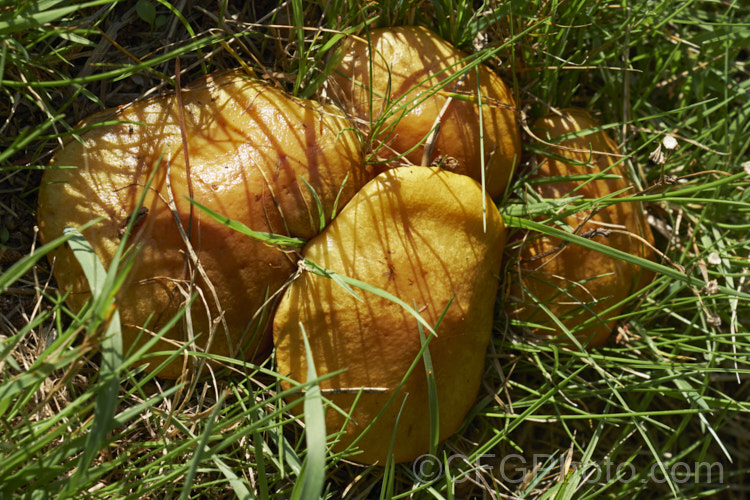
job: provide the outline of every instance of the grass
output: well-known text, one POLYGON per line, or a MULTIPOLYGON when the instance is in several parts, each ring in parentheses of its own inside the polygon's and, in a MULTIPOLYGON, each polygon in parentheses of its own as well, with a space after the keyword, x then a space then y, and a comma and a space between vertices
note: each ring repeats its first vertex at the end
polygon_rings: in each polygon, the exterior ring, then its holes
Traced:
MULTIPOLYGON (((223 2, 208 5, 169 1, 87 2, 49 0, 0 3, 0 256, 3 271, 0 280, 0 497, 260 497, 324 497, 545 498, 740 498, 747 495, 750 466, 750 288, 750 193, 748 189, 750 132, 750 9, 742 2, 677 1, 605 2, 580 1, 438 2, 223 2), (357 466, 331 453, 321 460, 319 436, 308 436, 289 410, 272 359, 256 367, 226 360, 245 376, 168 383, 137 369, 137 353, 117 353, 116 322, 108 305, 123 276, 112 272, 101 285, 99 299, 78 316, 70 313, 55 285, 45 253, 60 240, 43 247, 36 237, 34 211, 41 173, 61 140, 72 135, 76 123, 94 111, 174 89, 177 58, 184 83, 215 70, 247 64, 260 76, 302 97, 320 96, 343 33, 358 33, 367 27, 407 23, 425 24, 468 51, 479 33, 489 40, 479 55, 512 86, 526 130, 536 117, 571 104, 588 108, 620 145, 647 210, 664 260, 650 265, 659 275, 623 314, 613 342, 588 352, 529 340, 498 306, 482 389, 460 432, 439 447, 433 463, 388 464, 386 468, 357 466), (666 151, 663 166, 650 159, 667 134, 677 138, 678 149, 666 151)), ((560 204, 547 199, 526 204, 533 153, 542 147, 525 135, 525 156, 505 196, 499 202, 508 227, 553 233, 551 225, 534 222, 532 215, 555 218, 560 204)), ((303 407, 316 414, 316 377, 311 377, 303 407)), ((577 198, 563 206, 569 213, 604 201, 577 198)), ((563 238, 615 254, 593 240, 557 233, 563 238)))

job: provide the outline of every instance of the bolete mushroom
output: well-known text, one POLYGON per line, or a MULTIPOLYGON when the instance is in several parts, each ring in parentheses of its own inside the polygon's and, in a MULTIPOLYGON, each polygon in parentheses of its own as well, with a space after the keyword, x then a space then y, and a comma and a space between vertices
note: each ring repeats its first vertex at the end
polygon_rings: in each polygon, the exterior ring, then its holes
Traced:
MULTIPOLYGON (((304 247, 303 257, 314 264, 387 292, 415 309, 428 324, 435 327, 436 337, 423 327, 424 339, 430 338, 428 346, 436 387, 439 412, 439 439, 447 438, 458 429, 475 400, 483 371, 485 352, 490 338, 505 232, 501 217, 491 200, 487 200, 486 225, 482 207, 483 192, 479 184, 468 177, 437 168, 413 166, 386 171, 364 186, 330 225, 304 247)), ((401 305, 370 290, 354 289, 360 301, 335 281, 312 272, 302 272, 285 293, 274 318, 274 340, 279 373, 302 383, 306 382, 307 366, 303 337, 306 333, 317 373, 321 378, 343 369, 340 374, 319 381, 323 393, 337 407, 350 414, 351 420, 332 408, 327 408, 326 421, 328 432, 345 431, 333 447, 340 452, 354 443, 359 452, 348 457, 360 463, 383 465, 388 457, 391 438, 395 435, 393 457, 396 462, 411 460, 430 449, 430 432, 428 380, 420 351, 422 343, 418 320, 401 305), (411 364, 418 363, 399 389, 411 364)), ((282 387, 289 388, 292 384, 282 381, 282 387)))
POLYGON ((484 186, 493 198, 501 195, 520 157, 521 148, 517 112, 512 94, 501 78, 484 65, 470 65, 470 57, 425 27, 403 26, 371 30, 365 39, 350 37, 342 46, 343 57, 333 74, 334 88, 343 107, 369 127, 380 157, 394 159, 388 166, 398 165, 401 156, 413 164, 436 164, 481 181, 483 165, 485 170, 484 186))
MULTIPOLYGON (((511 297, 517 301, 509 304, 514 317, 531 325, 530 332, 537 336, 553 338, 566 343, 570 340, 558 324, 557 319, 584 345, 597 346, 605 342, 611 332, 627 298, 651 281, 652 272, 575 244, 565 244, 558 238, 528 233, 520 244, 517 273, 512 273, 511 297)), ((538 168, 531 178, 538 180, 533 188, 541 198, 554 199, 577 195, 587 199, 627 196, 635 193, 617 146, 604 130, 594 130, 599 126, 586 111, 570 107, 559 114, 543 117, 535 123, 534 130, 539 138, 555 143, 547 147, 548 155, 538 154, 538 168), (575 180, 565 179, 577 175, 575 180)), ((561 219, 574 233, 639 257, 653 259, 653 236, 645 218, 644 210, 639 202, 617 202, 616 198, 605 201, 601 207, 583 210, 561 219)))
MULTIPOLYGON (((117 299, 126 350, 141 345, 179 310, 192 293, 198 295, 190 311, 191 326, 174 327, 151 351, 175 351, 175 344, 197 339, 192 349, 249 360, 270 351, 270 300, 296 268, 296 258, 288 256, 288 250, 247 237, 192 207, 188 197, 220 214, 240 222, 254 230, 308 239, 319 232, 322 218, 328 222, 335 204, 342 207, 367 180, 360 144, 350 122, 338 108, 296 98, 236 71, 202 79, 174 95, 153 98, 92 116, 81 129, 80 138, 67 140, 44 175, 39 195, 38 218, 42 239, 47 242, 62 234, 64 226, 80 226, 100 216, 104 219, 84 232, 100 260, 108 267, 133 212, 139 217, 130 238, 139 248, 135 263, 117 299)), ((87 283, 70 250, 61 246, 53 253, 55 278, 73 311, 80 310, 89 296, 87 283)), ((175 379, 184 372, 182 357, 160 370, 159 376, 175 379)), ((151 357, 148 361, 152 370, 164 359, 151 357)))

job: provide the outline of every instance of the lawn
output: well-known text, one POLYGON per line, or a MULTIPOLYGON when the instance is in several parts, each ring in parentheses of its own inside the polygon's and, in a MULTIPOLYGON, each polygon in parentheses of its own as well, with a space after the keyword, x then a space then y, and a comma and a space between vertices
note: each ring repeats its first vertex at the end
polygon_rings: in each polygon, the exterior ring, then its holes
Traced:
MULTIPOLYGON (((487 1, 264 1, 252 2, 4 0, 0 4, 0 454, 0 498, 402 498, 745 498, 750 490, 750 69, 750 4, 738 1, 487 1), (138 366, 142 354, 122 347, 113 299, 128 270, 128 255, 119 256, 107 274, 96 259, 82 258, 81 265, 100 279, 90 280, 95 299, 80 314, 68 307, 53 275, 52 249, 66 244, 86 255, 87 241, 70 232, 65 241, 40 242, 36 213, 41 177, 61 142, 77 139, 76 125, 92 113, 167 93, 217 71, 241 67, 286 93, 327 103, 339 44, 352 35, 363 37, 374 27, 421 24, 477 58, 502 77, 514 94, 524 152, 507 188, 495 201, 504 220, 508 238, 479 394, 457 433, 415 461, 366 466, 354 462, 355 455, 326 449, 337 436, 330 428, 323 443, 320 394, 314 381, 304 386, 306 419, 289 412, 285 389, 273 355, 256 364, 226 359, 223 367, 170 382, 138 366), (532 129, 536 118, 573 106, 586 109, 615 141, 634 186, 625 200, 640 203, 655 239, 655 261, 642 263, 656 277, 628 300, 608 341, 596 348, 547 342, 528 334, 528 324, 508 313, 522 235, 561 234, 561 215, 611 205, 614 199, 570 198, 565 202, 535 197, 533 173, 544 145, 532 129)), ((561 238, 623 259, 599 239, 569 233, 561 238)), ((363 129, 359 135, 369 164, 376 165, 383 155, 363 129)), ((429 425, 432 408, 425 408, 425 425, 429 425)))

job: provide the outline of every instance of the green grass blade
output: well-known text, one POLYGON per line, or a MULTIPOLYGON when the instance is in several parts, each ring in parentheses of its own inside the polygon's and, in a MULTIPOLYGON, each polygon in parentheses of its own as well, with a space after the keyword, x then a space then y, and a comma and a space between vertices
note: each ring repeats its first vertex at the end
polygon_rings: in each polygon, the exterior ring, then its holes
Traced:
POLYGON ((202 462, 203 458, 205 452, 211 452, 207 445, 213 431, 214 426, 224 404, 225 394, 223 391, 215 404, 209 416, 207 424, 204 429, 196 446, 196 450, 192 458, 188 464, 188 470, 181 488, 180 496, 180 500, 186 500, 190 497, 195 478, 197 474, 198 469, 202 462))
POLYGON ((0 35, 6 35, 21 32, 40 27, 46 24, 55 22, 61 18, 80 10, 111 3, 111 0, 99 0, 60 7, 55 7, 56 5, 67 2, 60 0, 45 0, 47 1, 26 2, 0 15, 0 35))
POLYGON ((347 183, 349 178, 350 173, 348 171, 340 187, 334 202, 331 213, 331 221, 335 218, 338 213, 338 209, 342 194, 347 183))
MULTIPOLYGON (((628 253, 620 250, 562 230, 534 221, 513 216, 505 216, 504 220, 507 226, 533 230, 587 248, 658 273, 680 281, 696 289, 703 289, 707 284, 704 280, 684 273, 678 270, 628 253)), ((717 288, 723 293, 731 297, 737 297, 750 300, 750 294, 725 287, 721 285, 717 288)))
POLYGON ((233 220, 214 211, 194 200, 188 200, 205 213, 215 220, 240 233, 266 243, 283 247, 290 247, 301 248, 306 244, 306 240, 280 235, 252 230, 243 223, 233 220))
MULTIPOLYGON (((64 234, 39 248, 32 254, 26 255, 19 260, 1 274, 0 275, 0 293, 4 292, 15 282, 33 268, 36 263, 51 251, 61 245, 66 243, 72 236, 72 234, 64 234)), ((102 219, 97 219, 81 227, 81 231, 99 222, 102 219)))
POLYGON ((318 231, 322 231, 326 225, 326 218, 324 209, 323 204, 318 194, 315 189, 304 177, 300 177, 305 185, 312 195, 315 202, 318 215, 318 231))
POLYGON ((211 458, 222 473, 228 479, 233 491, 238 499, 243 500, 248 500, 256 498, 240 478, 233 472, 231 467, 229 466, 217 456, 213 455, 211 458))
POLYGON ((109 283, 108 274, 95 254, 93 249, 80 232, 73 228, 67 226, 63 233, 70 236, 68 243, 75 257, 81 266, 89 284, 96 315, 106 327, 101 340, 101 349, 102 361, 97 382, 95 416, 92 427, 88 434, 78 468, 67 487, 62 491, 64 495, 77 489, 77 482, 84 482, 91 463, 105 441, 107 434, 112 428, 113 420, 119 400, 118 396, 120 385, 120 372, 123 351, 119 312, 112 308, 114 301, 112 290, 108 288, 109 283))
POLYGON ((393 432, 390 437, 388 452, 384 466, 383 481, 381 488, 380 497, 381 500, 393 498, 395 486, 395 480, 396 464, 393 457, 393 451, 396 445, 397 430, 398 430, 403 411, 408 399, 408 394, 405 394, 401 402, 394 424, 393 432))
MULTIPOLYGON (((318 383, 316 383, 307 387, 304 397, 305 438, 307 446, 307 453, 301 471, 302 481, 298 481, 292 497, 296 499, 307 500, 316 500, 321 498, 326 474, 326 429, 322 395, 318 383)), ((304 326, 299 323, 304 344, 307 366, 307 380, 312 381, 318 378, 315 367, 315 363, 304 326)))

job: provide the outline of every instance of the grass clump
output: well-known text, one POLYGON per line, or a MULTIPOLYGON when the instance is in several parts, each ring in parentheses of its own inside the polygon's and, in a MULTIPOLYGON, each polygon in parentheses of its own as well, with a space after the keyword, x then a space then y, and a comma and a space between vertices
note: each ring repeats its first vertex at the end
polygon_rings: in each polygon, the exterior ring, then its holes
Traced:
MULTIPOLYGON (((584 1, 434 2, 221 2, 211 6, 184 2, 47 1, 5 3, 0 10, 0 251, 0 496, 71 497, 282 497, 319 491, 320 471, 324 472, 323 497, 385 497, 598 498, 742 496, 748 487, 750 391, 750 278, 749 103, 750 8, 740 2, 658 1, 609 3, 584 1), (247 65, 263 78, 299 96, 325 98, 338 40, 373 26, 414 23, 429 26, 466 51, 475 51, 512 85, 524 126, 547 112, 570 105, 588 108, 616 139, 640 191, 631 196, 645 203, 662 258, 654 268, 659 275, 623 314, 612 342, 589 352, 532 341, 498 308, 482 390, 461 432, 440 446, 430 462, 365 468, 310 450, 303 427, 288 414, 272 360, 258 367, 225 359, 235 376, 168 383, 135 369, 136 353, 122 353, 118 364, 102 346, 113 320, 102 303, 93 303, 88 315, 72 315, 55 285, 45 253, 60 240, 42 247, 36 238, 34 211, 40 176, 57 144, 74 134, 74 125, 90 113, 175 89, 178 66, 182 83, 220 69, 247 65), (315 470, 314 490, 294 489, 305 470, 315 470)), ((575 199, 563 206, 542 199, 529 214, 527 173, 537 144, 527 134, 525 157, 500 206, 509 226, 544 231, 531 216, 573 210, 592 201, 575 199)), ((125 257, 102 292, 110 298, 127 267, 125 257)))

